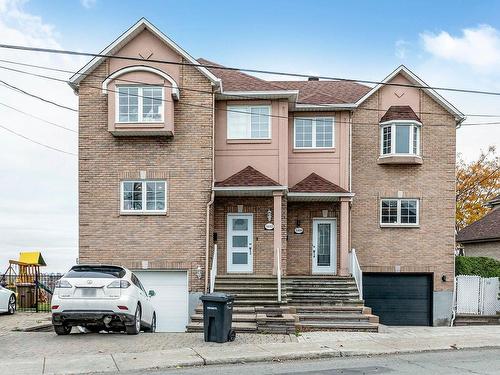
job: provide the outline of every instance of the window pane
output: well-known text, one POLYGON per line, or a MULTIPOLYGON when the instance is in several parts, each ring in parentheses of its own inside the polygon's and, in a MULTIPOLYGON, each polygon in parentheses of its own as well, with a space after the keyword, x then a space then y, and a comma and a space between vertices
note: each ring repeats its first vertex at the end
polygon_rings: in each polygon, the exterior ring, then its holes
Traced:
POLYGON ((392 128, 391 126, 387 126, 382 128, 383 135, 382 154, 390 154, 391 152, 391 142, 392 128))
POLYGON ((142 210, 142 182, 137 182, 123 181, 123 210, 142 210))
POLYGON ((238 106, 233 106, 226 108, 228 109, 227 116, 228 138, 231 139, 246 139, 250 138, 250 115, 248 107, 238 106))
POLYGON ((402 200, 401 203, 401 223, 408 224, 416 224, 417 222, 417 202, 414 200, 402 200))
POLYGON ((163 88, 159 87, 145 87, 142 89, 143 111, 143 122, 162 121, 163 102, 162 97, 163 88))
POLYGON ((248 230, 248 219, 243 219, 239 218, 241 219, 232 219, 233 226, 233 230, 248 230))
POLYGON ((382 200, 381 209, 381 219, 382 223, 397 223, 397 200, 382 200))
POLYGON ((313 147, 312 140, 312 119, 296 119, 295 124, 295 147, 313 147))
POLYGON ((316 128, 316 147, 333 147, 332 141, 333 135, 333 119, 324 119, 318 118, 315 120, 316 128))
POLYGON ((246 253, 233 253, 232 256, 232 263, 235 264, 247 264, 248 262, 248 254, 246 253))
POLYGON ((396 125, 396 153, 408 154, 410 152, 409 148, 410 136, 410 126, 406 125, 396 125))
POLYGON ((330 266, 331 256, 331 224, 327 223, 318 224, 318 245, 317 266, 330 266))
POLYGON ((146 208, 148 210, 165 210, 165 181, 147 181, 146 184, 146 191, 147 189, 146 198, 147 203, 146 208))
POLYGON ((417 155, 418 153, 418 149, 417 147, 418 143, 419 129, 417 126, 413 126, 413 154, 417 155))
POLYGON ((248 247, 248 236, 232 236, 232 246, 237 248, 248 247))
POLYGON ((124 122, 138 122, 138 103, 139 87, 118 87, 118 103, 119 121, 124 122))
POLYGON ((269 107, 251 107, 250 111, 251 113, 251 139, 257 138, 255 139, 264 138, 269 138, 270 134, 270 128, 269 107))

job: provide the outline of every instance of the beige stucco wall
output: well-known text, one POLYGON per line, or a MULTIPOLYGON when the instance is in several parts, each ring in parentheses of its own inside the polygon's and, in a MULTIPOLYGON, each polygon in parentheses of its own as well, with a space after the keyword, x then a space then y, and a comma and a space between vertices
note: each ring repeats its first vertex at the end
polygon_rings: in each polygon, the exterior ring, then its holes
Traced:
POLYGON ((483 242, 462 244, 464 250, 465 256, 478 257, 489 257, 495 259, 500 260, 500 241, 494 241, 490 242, 483 242))
POLYGON ((407 102, 399 98, 401 88, 393 86, 387 86, 362 104, 353 114, 353 154, 352 175, 353 191, 356 195, 352 207, 352 247, 356 249, 363 271, 368 272, 395 272, 397 267, 403 272, 434 272, 434 291, 449 291, 453 290, 454 260, 455 189, 454 182, 455 154, 455 122, 452 116, 433 100, 422 92, 418 93, 418 103, 415 103, 415 95, 410 95, 407 102), (409 104, 414 108, 420 108, 422 121, 421 140, 422 165, 377 165, 380 147, 379 120, 389 106, 397 103, 399 105, 409 104), (405 197, 420 198, 420 226, 416 228, 381 228, 379 224, 379 201, 381 197, 398 197, 398 191, 405 197), (447 277, 446 283, 441 280, 442 274, 447 277))

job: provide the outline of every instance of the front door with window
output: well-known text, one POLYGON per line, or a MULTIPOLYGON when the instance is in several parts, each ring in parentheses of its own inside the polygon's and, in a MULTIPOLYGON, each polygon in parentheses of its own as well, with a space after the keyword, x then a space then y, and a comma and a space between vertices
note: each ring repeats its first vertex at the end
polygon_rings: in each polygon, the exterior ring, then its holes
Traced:
POLYGON ((336 219, 315 219, 313 222, 313 232, 312 255, 312 272, 315 274, 336 274, 336 219))
POLYGON ((253 214, 228 214, 227 221, 227 272, 239 272, 248 273, 253 272, 253 257, 252 253, 253 233, 253 214))

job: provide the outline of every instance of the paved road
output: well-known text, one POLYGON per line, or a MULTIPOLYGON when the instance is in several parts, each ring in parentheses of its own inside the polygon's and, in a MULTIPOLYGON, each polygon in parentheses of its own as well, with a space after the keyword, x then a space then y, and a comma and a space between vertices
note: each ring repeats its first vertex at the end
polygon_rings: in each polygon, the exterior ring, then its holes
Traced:
POLYGON ((208 366, 186 369, 175 369, 164 371, 120 372, 120 374, 135 375, 143 374, 160 375, 173 374, 177 375, 196 374, 210 375, 229 374, 236 374, 240 375, 255 374, 263 375, 267 374, 320 375, 331 375, 340 374, 344 375, 401 374, 437 374, 441 375, 452 374, 456 375, 463 374, 500 374, 500 349, 466 350, 399 355, 392 355, 368 357, 334 358, 336 359, 305 361, 295 361, 215 366, 208 366))

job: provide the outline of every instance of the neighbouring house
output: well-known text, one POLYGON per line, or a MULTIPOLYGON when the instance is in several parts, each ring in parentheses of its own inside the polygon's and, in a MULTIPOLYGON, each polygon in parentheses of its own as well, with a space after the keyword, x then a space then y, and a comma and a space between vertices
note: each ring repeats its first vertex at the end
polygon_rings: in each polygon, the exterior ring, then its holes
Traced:
POLYGON ((485 204, 492 209, 482 218, 464 228, 458 232, 456 239, 465 256, 477 256, 488 257, 500 260, 500 194, 485 204))
MULTIPOLYGON (((302 319, 316 312, 309 304, 331 305, 321 311, 355 312, 368 312, 362 301, 386 324, 415 325, 448 324, 451 313, 454 271, 454 184, 456 127, 465 117, 406 67, 400 66, 374 88, 348 81, 320 80, 314 77, 303 81, 268 81, 191 56, 144 18, 139 21, 114 41, 71 78, 71 86, 79 97, 79 262, 122 264, 136 271, 145 286, 157 289, 158 330, 183 331, 202 294, 211 288, 210 273, 216 274, 217 290, 233 290, 249 306, 271 304, 265 297, 274 296, 278 268, 283 276, 283 298, 304 305, 302 319), (357 259, 363 274, 362 281, 358 272, 351 274, 357 259)), ((333 316, 327 325, 303 324, 307 328, 350 329, 352 325, 336 323, 333 316)))

